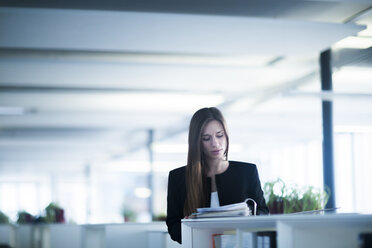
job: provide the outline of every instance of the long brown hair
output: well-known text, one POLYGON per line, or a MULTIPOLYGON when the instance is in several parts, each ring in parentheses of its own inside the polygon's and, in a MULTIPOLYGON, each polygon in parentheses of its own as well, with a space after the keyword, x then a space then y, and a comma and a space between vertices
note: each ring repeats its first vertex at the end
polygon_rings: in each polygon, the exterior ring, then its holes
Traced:
POLYGON ((186 188, 187 196, 184 207, 184 212, 185 216, 188 216, 196 211, 196 208, 205 207, 206 203, 205 201, 206 187, 204 186, 206 177, 205 175, 207 166, 204 161, 204 155, 202 149, 201 140, 202 130, 207 123, 212 120, 217 120, 222 124, 226 136, 227 144, 225 152, 226 161, 228 156, 229 141, 228 132, 225 120, 221 112, 216 107, 211 107, 209 108, 202 108, 195 113, 191 119, 189 128, 188 145, 188 153, 186 171, 186 188))

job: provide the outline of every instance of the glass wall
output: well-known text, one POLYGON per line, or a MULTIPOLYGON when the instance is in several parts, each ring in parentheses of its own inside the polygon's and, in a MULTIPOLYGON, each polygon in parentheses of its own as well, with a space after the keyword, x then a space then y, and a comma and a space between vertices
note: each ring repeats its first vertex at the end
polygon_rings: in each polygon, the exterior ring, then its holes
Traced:
MULTIPOLYGON (((83 172, 65 173, 60 175, 32 174, 20 176, 13 173, 2 173, 0 180, 0 209, 8 215, 12 220, 16 220, 17 210, 25 210, 34 215, 40 215, 45 207, 52 201, 58 202, 65 210, 66 220, 70 222, 83 223, 119 223, 124 221, 124 212, 128 221, 138 221, 145 222, 151 220, 148 202, 148 170, 136 172, 107 165, 103 166, 91 166, 91 171, 89 177, 83 172)), ((372 133, 352 133, 336 132, 335 137, 335 164, 336 204, 340 212, 370 212, 372 208, 372 200, 368 196, 372 189, 372 183, 370 179, 372 172, 371 162, 372 138, 372 133)), ((300 185, 310 185, 321 188, 323 180, 322 176, 321 141, 315 140, 302 143, 279 146, 277 150, 263 151, 243 156, 231 153, 231 159, 249 158, 242 160, 257 163, 262 183, 281 177, 285 182, 300 185)), ((167 180, 169 168, 182 166, 185 162, 185 154, 179 154, 179 158, 171 161, 157 161, 155 167, 153 189, 153 199, 154 213, 159 220, 166 212, 166 202, 167 180), (161 166, 167 167, 162 171, 161 166)), ((123 164, 140 165, 139 161, 122 161, 123 164)), ((147 161, 143 161, 144 166, 148 165, 147 161)))

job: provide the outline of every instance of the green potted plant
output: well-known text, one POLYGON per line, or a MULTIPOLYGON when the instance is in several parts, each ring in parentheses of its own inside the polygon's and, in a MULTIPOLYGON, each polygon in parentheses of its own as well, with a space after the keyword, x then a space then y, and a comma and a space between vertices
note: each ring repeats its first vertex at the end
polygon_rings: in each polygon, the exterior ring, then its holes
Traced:
POLYGON ((8 224, 10 223, 9 218, 6 214, 1 211, 0 212, 0 224, 8 224))
POLYGON ((285 192, 285 186, 284 182, 280 179, 278 178, 277 180, 273 181, 266 182, 263 187, 267 205, 269 208, 271 214, 279 214, 284 212, 284 203, 283 201, 285 192))
POLYGON ((50 223, 65 223, 64 212, 63 208, 62 208, 56 203, 51 202, 45 209, 46 215, 46 221, 50 223))
POLYGON ((137 216, 136 212, 131 209, 132 208, 127 207, 123 207, 122 211, 122 215, 124 218, 124 222, 135 222, 137 217, 137 216))
POLYGON ((19 224, 29 224, 34 222, 35 221, 35 217, 33 216, 29 213, 25 211, 19 211, 17 215, 18 215, 18 217, 16 223, 19 224))
POLYGON ((153 215, 153 221, 165 221, 167 216, 166 215, 165 213, 161 213, 153 215))
POLYGON ((277 180, 268 182, 264 184, 264 191, 266 200, 271 214, 293 213, 298 212, 317 210, 323 209, 328 200, 329 196, 329 189, 328 191, 317 189, 312 186, 297 187, 297 185, 291 186, 286 185, 283 180, 277 178, 277 180))

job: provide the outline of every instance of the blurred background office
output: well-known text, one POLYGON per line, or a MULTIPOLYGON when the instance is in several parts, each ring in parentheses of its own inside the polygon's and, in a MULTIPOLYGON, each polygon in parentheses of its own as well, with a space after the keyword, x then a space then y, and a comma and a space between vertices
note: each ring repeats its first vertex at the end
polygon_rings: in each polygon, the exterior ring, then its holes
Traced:
POLYGON ((169 170, 185 165, 187 153, 187 131, 190 117, 197 109, 207 106, 218 106, 226 116, 231 139, 230 159, 257 163, 262 183, 280 178, 287 183, 323 188, 323 164, 322 145, 323 137, 322 100, 333 102, 333 123, 335 198, 339 212, 371 212, 372 168, 372 7, 371 1, 326 0, 322 1, 156 1, 58 1, 1 1, 0 16, 0 210, 15 222, 18 211, 24 210, 37 217, 50 202, 56 202, 64 209, 66 221, 80 224, 117 223, 128 221, 147 222, 164 218, 166 211, 167 179, 169 170), (322 91, 319 59, 321 52, 329 49, 331 54, 333 91, 322 91))

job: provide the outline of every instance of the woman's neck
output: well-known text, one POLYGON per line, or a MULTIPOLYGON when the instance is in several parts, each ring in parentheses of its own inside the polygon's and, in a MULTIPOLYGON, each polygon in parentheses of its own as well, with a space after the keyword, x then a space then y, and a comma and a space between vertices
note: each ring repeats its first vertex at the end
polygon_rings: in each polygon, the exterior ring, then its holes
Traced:
POLYGON ((225 172, 228 167, 229 164, 228 161, 224 160, 207 160, 206 162, 208 166, 207 176, 210 177, 211 177, 217 174, 221 174, 221 173, 225 172))

